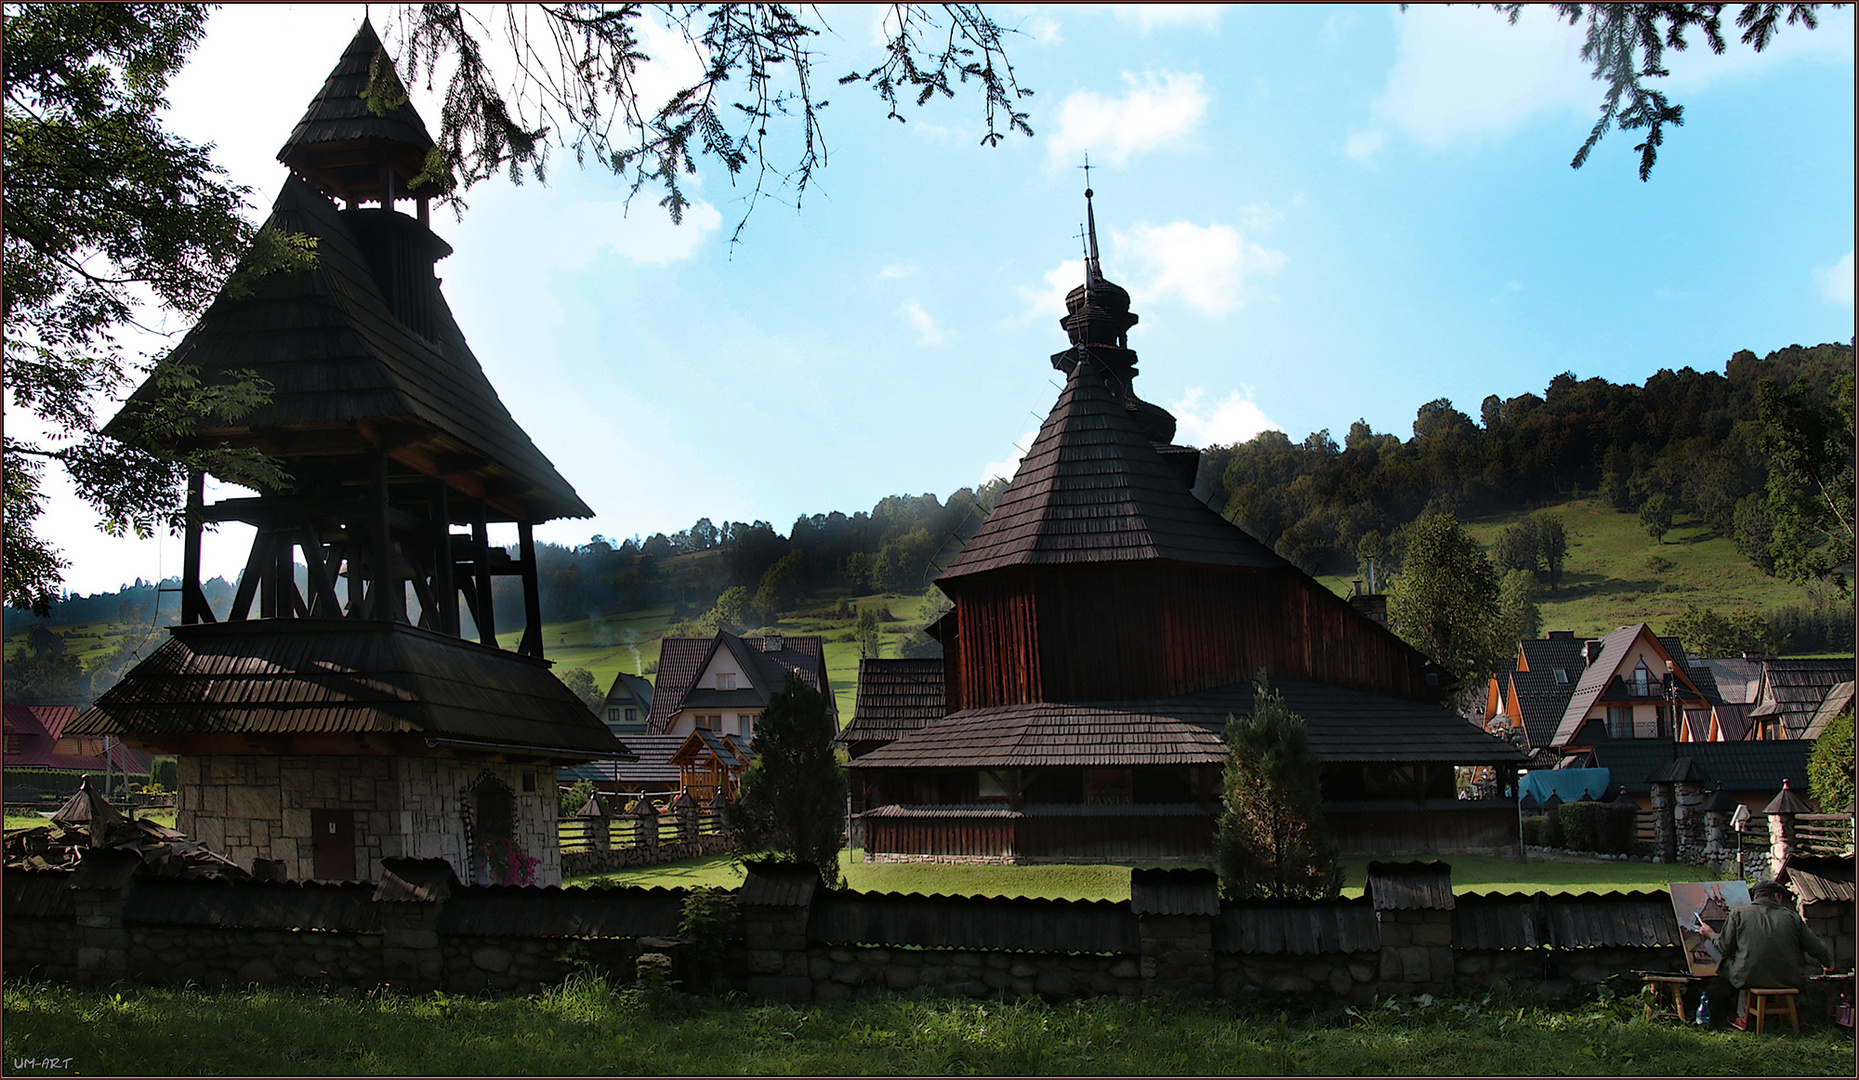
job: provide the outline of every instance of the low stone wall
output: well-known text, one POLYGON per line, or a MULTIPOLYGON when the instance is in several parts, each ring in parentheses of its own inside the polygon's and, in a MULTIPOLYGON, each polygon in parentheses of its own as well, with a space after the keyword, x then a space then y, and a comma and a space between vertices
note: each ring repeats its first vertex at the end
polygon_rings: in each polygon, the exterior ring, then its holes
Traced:
MULTIPOLYGON (((74 872, 14 871, 7 875, 2 945, 8 972, 69 981, 195 982, 204 985, 278 984, 524 994, 557 982, 584 963, 628 979, 641 952, 666 952, 687 989, 729 991, 798 1003, 890 992, 915 996, 952 992, 976 998, 1280 994, 1328 994, 1358 1002, 1376 995, 1449 991, 1455 988, 1598 982, 1638 969, 1684 970, 1667 901, 1655 893, 1455 898, 1441 864, 1424 864, 1438 888, 1389 889, 1368 901, 1220 904, 1211 875, 1187 870, 1145 885, 1123 904, 826 893, 810 872, 754 866, 737 896, 737 922, 722 964, 706 970, 676 934, 683 890, 480 887, 460 886, 443 860, 389 860, 390 876, 372 887, 136 878, 133 856, 113 868, 105 851, 74 872), (1036 952, 1024 948, 1044 925, 1065 929, 1036 952)), ((1812 917, 1850 965, 1852 904, 1817 904, 1812 917)))
POLYGON ((69 979, 78 946, 77 928, 72 917, 48 918, 21 916, 7 912, 0 930, 4 935, 4 945, 0 947, 0 965, 9 977, 25 977, 39 979, 69 979))
POLYGON ((595 850, 564 852, 561 856, 561 871, 564 878, 608 872, 681 860, 727 853, 734 850, 733 840, 726 834, 699 835, 693 840, 595 850))
POLYGON ((131 980, 153 984, 194 983, 205 986, 227 986, 292 984, 331 987, 369 987, 383 982, 380 933, 349 933, 288 930, 222 929, 176 926, 131 926, 127 928, 128 948, 124 974, 131 980))
POLYGON ((810 946, 797 970, 811 986, 810 1000, 825 1001, 890 992, 915 997, 954 992, 976 998, 998 998, 1037 994, 1052 1000, 1104 996, 1139 996, 1143 990, 1139 958, 1082 954, 1062 955, 934 949, 878 948, 833 948, 810 946))

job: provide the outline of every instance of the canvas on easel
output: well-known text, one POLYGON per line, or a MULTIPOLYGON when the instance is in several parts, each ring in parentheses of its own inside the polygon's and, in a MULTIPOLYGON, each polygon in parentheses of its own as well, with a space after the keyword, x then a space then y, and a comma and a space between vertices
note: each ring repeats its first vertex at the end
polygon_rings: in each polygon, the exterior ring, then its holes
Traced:
POLYGON ((1716 941, 1705 939, 1697 928, 1700 922, 1709 925, 1715 934, 1721 933, 1733 908, 1750 904, 1751 898, 1747 881, 1737 880, 1720 882, 1681 882, 1668 884, 1688 968, 1691 974, 1699 976, 1715 976, 1721 959, 1721 951, 1716 941))

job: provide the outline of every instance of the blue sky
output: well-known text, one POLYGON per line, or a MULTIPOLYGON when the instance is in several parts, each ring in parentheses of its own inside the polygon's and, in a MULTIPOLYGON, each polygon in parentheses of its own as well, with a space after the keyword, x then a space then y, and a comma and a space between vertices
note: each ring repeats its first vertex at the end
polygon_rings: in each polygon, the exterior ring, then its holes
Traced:
MULTIPOLYGON (((1037 134, 982 148, 980 99, 963 95, 890 121, 869 89, 830 85, 839 73, 876 63, 875 10, 827 7, 833 33, 818 39, 830 157, 800 211, 764 201, 731 247, 745 189, 712 166, 691 182, 697 207, 675 228, 646 193, 627 207, 624 186, 556 154, 548 186, 492 181, 470 191, 463 220, 436 213, 435 228, 457 251, 438 266, 450 304, 508 408, 599 516, 540 526, 538 536, 559 543, 677 531, 697 520, 767 520, 784 533, 799 513, 864 510, 889 493, 949 492, 1010 468, 1056 396, 1062 293, 1079 280, 1084 151, 1089 151, 1106 275, 1132 292, 1140 393, 1180 418, 1179 443, 1240 442, 1265 427, 1341 435, 1356 418, 1406 438, 1418 405, 1444 396, 1475 417, 1485 394, 1539 393, 1559 371, 1637 383, 1662 366, 1721 370, 1729 355, 1853 337, 1853 26, 1851 10, 1824 13, 1819 31, 1786 26, 1767 52, 1669 54, 1668 92, 1686 108, 1648 184, 1638 181, 1635 133, 1610 133, 1581 171, 1568 168, 1602 98, 1579 59, 1580 33, 1532 11, 1514 28, 1488 9, 1149 6, 994 7, 997 19, 1022 31, 1009 45, 1037 134)), ((229 5, 171 91, 173 128, 208 142, 263 215, 285 176, 273 157, 361 20, 361 5, 229 5)), ((73 561, 67 587, 90 593, 179 570, 179 540, 109 540, 80 502, 55 503, 47 529, 73 561)), ((207 544, 207 572, 234 575, 249 541, 231 532, 207 544)), ((438 102, 419 84, 413 101, 432 124, 438 102)))

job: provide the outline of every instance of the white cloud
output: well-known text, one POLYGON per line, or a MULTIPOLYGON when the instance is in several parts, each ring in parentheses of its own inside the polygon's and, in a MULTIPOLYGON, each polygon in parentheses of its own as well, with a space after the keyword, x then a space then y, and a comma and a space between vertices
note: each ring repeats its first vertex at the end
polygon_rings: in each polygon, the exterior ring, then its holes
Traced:
POLYGON ((988 463, 983 466, 979 480, 979 484, 985 484, 996 477, 1011 480, 1026 449, 1030 448, 1037 435, 1037 431, 1027 431, 1021 436, 1016 446, 1009 448, 1014 451, 1002 460, 988 463))
POLYGON ((1264 430, 1282 430, 1281 426, 1267 417, 1251 398, 1251 388, 1230 391, 1226 397, 1217 401, 1209 401, 1203 387, 1189 389, 1183 398, 1170 406, 1189 445, 1207 446, 1236 444, 1248 441, 1264 430))
POLYGON ((1590 111, 1599 101, 1600 89, 1578 56, 1586 31, 1559 21, 1551 12, 1527 6, 1514 27, 1500 12, 1464 7, 1417 5, 1393 14, 1398 36, 1397 57, 1374 113, 1424 145, 1439 147, 1470 137, 1502 134, 1543 112, 1590 111))
POLYGON ((1086 150, 1095 150, 1103 162, 1119 166, 1147 151, 1182 142, 1197 128, 1209 101, 1201 74, 1181 74, 1165 70, 1158 74, 1146 71, 1140 78, 1126 71, 1122 76, 1129 88, 1125 96, 1108 98, 1091 91, 1074 91, 1061 105, 1057 130, 1048 144, 1048 167, 1077 164, 1086 150))
POLYGON ((1239 214, 1246 228, 1257 231, 1267 231, 1283 219, 1283 214, 1270 204, 1260 203, 1242 205, 1239 209, 1239 214))
POLYGON ((1491 303, 1496 304, 1500 303, 1513 294, 1523 289, 1522 284, 1515 280, 1510 280, 1503 285, 1491 299, 1491 303))
POLYGON ((1054 19, 1041 15, 1033 18, 1018 28, 1021 32, 1039 44, 1053 46, 1062 44, 1064 40, 1059 23, 1054 19))
POLYGON ((1065 261, 1043 275, 1043 287, 1016 286, 1016 292, 1026 303, 1026 307, 1019 315, 1008 320, 1009 325, 1023 325, 1032 320, 1049 317, 1055 320, 1065 317, 1066 311, 1064 301, 1066 293, 1083 283, 1084 263, 1083 258, 1065 261))
POLYGON ((1814 276, 1820 285, 1822 296, 1829 301, 1851 307, 1854 302, 1854 275, 1853 252, 1850 248, 1845 255, 1831 266, 1815 269, 1814 276))
POLYGON ((1138 223, 1129 234, 1112 233, 1121 254, 1131 255, 1147 276, 1138 279, 1145 299, 1173 294, 1206 314, 1219 315, 1245 303, 1247 284, 1258 275, 1274 273, 1288 261, 1284 252, 1263 248, 1229 226, 1218 224, 1200 226, 1183 220, 1159 226, 1138 223))
POLYGON ((1365 131, 1352 132, 1348 137, 1345 144, 1345 155, 1354 160, 1364 160, 1374 155, 1385 147, 1387 139, 1386 133, 1378 128, 1365 131))
POLYGON ((881 269, 877 275, 880 280, 889 279, 899 279, 908 277, 914 274, 916 270, 914 266, 903 264, 890 264, 881 269))
POLYGON ((1217 29, 1224 5, 1208 3, 1183 4, 1149 3, 1145 4, 1113 4, 1111 8, 1118 21, 1138 26, 1145 34, 1159 27, 1189 26, 1211 31, 1217 29))
POLYGON ((921 305, 915 297, 906 300, 895 311, 917 335, 917 343, 921 345, 936 346, 943 344, 947 336, 946 331, 938 325, 936 321, 921 305))

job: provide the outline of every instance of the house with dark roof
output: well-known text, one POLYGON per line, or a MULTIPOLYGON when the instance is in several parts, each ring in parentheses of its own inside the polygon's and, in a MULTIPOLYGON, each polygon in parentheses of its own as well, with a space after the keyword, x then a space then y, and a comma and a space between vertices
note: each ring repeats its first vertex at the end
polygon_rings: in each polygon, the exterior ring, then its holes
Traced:
POLYGON ((1712 791, 1720 787, 1729 797, 1749 807, 1752 813, 1761 813, 1787 780, 1794 791, 1808 791, 1807 764, 1812 744, 1805 741, 1675 743, 1666 740, 1608 739, 1604 734, 1578 756, 1575 768, 1608 768, 1610 787, 1621 788, 1648 813, 1651 809, 1652 778, 1686 759, 1694 766, 1690 774, 1712 791))
POLYGON ((1604 637, 1582 642, 1580 672, 1571 675, 1575 683, 1548 742, 1566 766, 1598 741, 1651 740, 1667 743, 1678 742, 1687 724, 1685 710, 1707 710, 1717 702, 1716 686, 1708 671, 1689 666, 1676 639, 1659 639, 1644 622, 1620 628, 1604 637))
POLYGON ((826 670, 823 641, 819 636, 771 634, 746 638, 721 630, 712 638, 666 638, 663 642, 647 723, 648 734, 686 736, 699 729, 731 735, 744 747, 752 744, 755 723, 772 697, 783 690, 790 674, 823 695, 837 729, 837 712, 826 670))
POLYGON ((1552 767, 1561 755, 1560 735, 1572 704, 1579 697, 1588 702, 1583 711, 1612 719, 1615 737, 1667 738, 1685 742, 1706 739, 1713 710, 1720 701, 1714 670, 1687 655, 1677 638, 1658 637, 1626 627, 1602 639, 1578 639, 1572 631, 1551 631, 1542 639, 1521 641, 1510 668, 1494 674, 1488 682, 1484 708, 1485 729, 1506 736, 1537 759, 1541 767, 1552 767))
POLYGON ((682 776, 680 768, 670 760, 685 741, 685 737, 670 735, 638 735, 628 733, 623 741, 634 758, 597 760, 560 768, 556 771, 560 783, 570 784, 586 778, 603 794, 629 796, 675 794, 681 790, 682 776))
MULTIPOLYGON (((372 26, 365 20, 278 156, 290 171, 265 226, 315 239, 315 266, 263 275, 247 289, 223 290, 168 358, 214 383, 250 371, 273 386, 269 401, 232 420, 213 421, 158 447, 172 454, 215 445, 256 449, 284 461, 284 489, 206 503, 201 473, 190 476, 183 538, 181 620, 169 640, 66 728, 74 736, 116 736, 138 750, 179 755, 178 828, 240 864, 276 859, 292 879, 378 878, 385 858, 445 858, 463 880, 492 880, 513 848, 537 858, 536 883, 559 881, 555 766, 628 756, 625 746, 551 672, 543 653, 533 525, 593 513, 504 408, 452 316, 433 268, 453 250, 430 229, 428 201, 447 186, 424 175, 432 140, 409 102, 378 116, 361 96, 372 75, 395 77, 372 26), (200 535, 211 522, 253 525, 254 541, 226 620, 217 620, 200 587, 200 535), (519 579, 523 630, 515 651, 498 647, 493 582, 499 576, 519 579), (490 538, 490 527, 515 527, 517 555, 490 538), (462 640, 467 618, 479 641, 462 640)), ((163 390, 153 379, 137 389, 104 432, 129 437, 163 390)))
POLYGON ((834 741, 846 748, 854 758, 942 718, 945 712, 944 666, 940 658, 862 658, 859 667, 854 713, 850 722, 836 734, 834 741))
POLYGON ((1471 807, 1453 798, 1455 766, 1519 764, 1521 753, 1444 708, 1449 673, 1217 513, 1192 492, 1200 452, 1174 443, 1175 418, 1132 392, 1137 362, 1126 335, 1136 322, 1127 293, 1102 277, 1089 192, 1086 281, 1066 298, 1070 348, 1051 357, 1067 383, 993 511, 936 580, 954 608, 929 629, 942 645, 942 715, 928 718, 919 685, 872 702, 872 716, 849 736, 855 805, 865 805, 866 858, 1007 861, 1171 860, 1207 858, 1226 750, 1221 733, 1227 718, 1251 710, 1254 673, 1262 669, 1309 726, 1335 834, 1346 851, 1496 849, 1517 844, 1514 808, 1471 807))
POLYGON ((1820 708, 1838 686, 1854 682, 1855 660, 1847 659, 1777 659, 1764 661, 1753 707, 1748 714, 1750 724, 1749 739, 1765 741, 1808 738, 1807 732, 1820 708))
POLYGON ((622 672, 617 674, 598 712, 609 728, 617 735, 646 733, 654 687, 651 681, 642 676, 630 675, 622 672))

